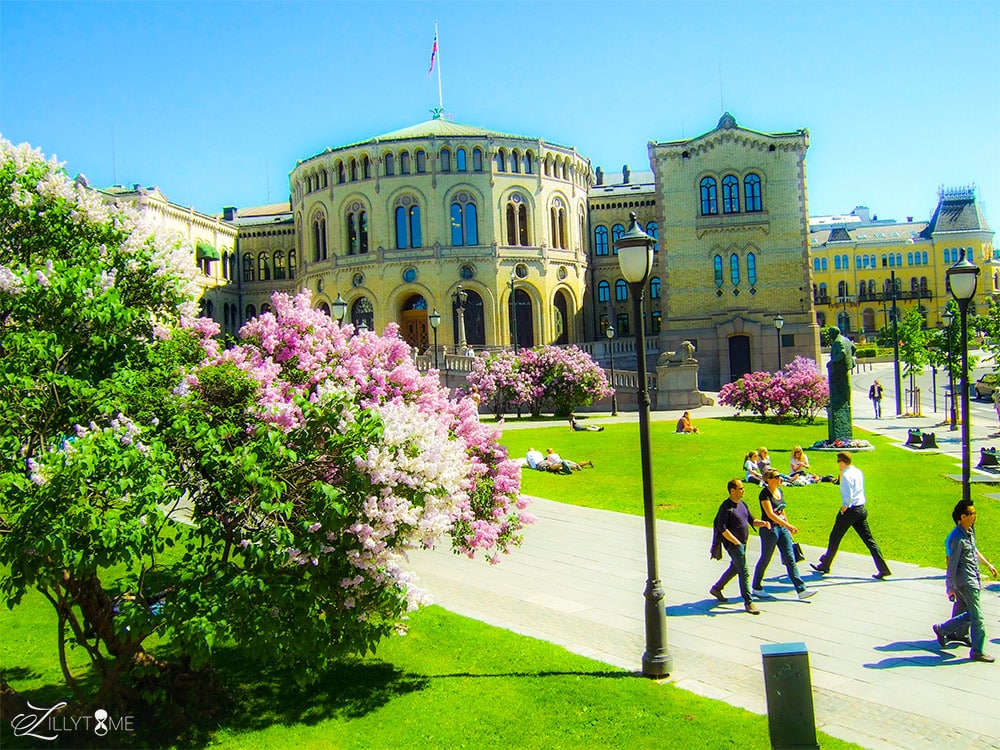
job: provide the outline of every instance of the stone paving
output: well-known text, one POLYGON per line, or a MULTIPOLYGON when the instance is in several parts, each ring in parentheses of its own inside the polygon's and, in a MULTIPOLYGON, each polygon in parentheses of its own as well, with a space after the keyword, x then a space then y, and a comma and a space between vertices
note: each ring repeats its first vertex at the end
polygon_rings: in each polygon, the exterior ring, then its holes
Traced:
MULTIPOLYGON (((681 688, 762 714, 766 712, 760 645, 804 641, 809 652, 817 727, 826 733, 871 748, 1000 748, 1000 664, 971 663, 963 646, 940 650, 930 627, 948 614, 943 592, 943 570, 891 561, 892 579, 873 581, 871 557, 841 551, 831 576, 808 575, 806 563, 800 570, 817 595, 807 602, 798 601, 777 559, 765 584, 778 598, 760 603, 761 617, 744 614, 735 581, 726 589, 731 603, 718 604, 707 592, 724 567, 708 558, 711 529, 661 521, 657 525, 660 568, 666 591, 668 640, 672 663, 671 680, 681 688)), ((644 649, 643 592, 645 584, 645 550, 642 518, 536 499, 531 511, 539 518, 518 550, 496 567, 441 551, 418 552, 410 556, 421 583, 443 608, 564 647, 573 652, 637 672, 644 649)), ((990 579, 983 594, 989 651, 1000 656, 1000 584, 990 579)), ((941 418, 933 414, 925 419, 856 419, 856 423, 904 442, 909 427, 932 428, 941 418)), ((942 452, 960 456, 960 433, 937 432, 942 452)), ((732 411, 709 406, 694 413, 695 420, 732 411)), ((995 422, 973 429, 974 445, 995 428, 995 422)), ((816 560, 823 550, 804 546, 807 560, 816 560)), ((655 412, 654 419, 677 420, 677 412, 655 412)), ((618 415, 619 421, 636 421, 635 413, 618 415)), ((756 559, 756 542, 751 541, 751 559, 756 559)), ((855 382, 856 393, 868 384, 855 382)))

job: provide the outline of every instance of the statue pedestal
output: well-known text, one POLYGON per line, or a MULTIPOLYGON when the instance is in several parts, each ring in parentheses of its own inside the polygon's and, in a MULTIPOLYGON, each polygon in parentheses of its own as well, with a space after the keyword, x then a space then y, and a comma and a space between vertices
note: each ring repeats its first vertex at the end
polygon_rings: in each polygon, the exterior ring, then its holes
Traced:
POLYGON ((660 410, 678 410, 695 408, 706 405, 714 405, 714 400, 698 389, 698 361, 693 358, 693 346, 688 342, 683 342, 680 351, 662 353, 658 359, 656 367, 657 381, 657 399, 656 408, 660 410))

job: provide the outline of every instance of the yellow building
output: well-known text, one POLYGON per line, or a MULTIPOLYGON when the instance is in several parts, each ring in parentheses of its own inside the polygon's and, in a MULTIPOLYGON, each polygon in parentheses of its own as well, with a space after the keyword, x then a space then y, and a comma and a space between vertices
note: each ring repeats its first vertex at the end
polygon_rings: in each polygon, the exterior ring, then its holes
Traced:
POLYGON ((816 217, 811 220, 810 247, 813 271, 813 296, 819 325, 836 325, 845 333, 855 338, 874 333, 891 322, 892 280, 896 285, 896 305, 900 318, 909 308, 916 307, 924 313, 928 326, 942 326, 941 316, 951 296, 946 279, 947 269, 965 256, 982 269, 976 295, 970 308, 984 310, 988 299, 998 293, 998 266, 994 258, 993 234, 979 205, 973 187, 940 190, 938 205, 931 219, 925 222, 882 220, 872 216, 866 207, 858 207, 850 214, 842 216, 816 217))

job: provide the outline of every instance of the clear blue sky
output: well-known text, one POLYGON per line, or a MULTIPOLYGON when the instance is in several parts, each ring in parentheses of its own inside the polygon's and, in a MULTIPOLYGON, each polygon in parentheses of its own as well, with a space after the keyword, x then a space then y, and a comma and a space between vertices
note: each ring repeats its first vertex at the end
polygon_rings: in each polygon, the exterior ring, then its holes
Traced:
POLYGON ((975 184, 992 226, 1000 225, 1000 0, 918 2, 480 2, 429 3, 247 2, 2 2, 0 7, 0 134, 16 143, 27 141, 98 184, 156 184, 173 201, 209 212, 288 199, 288 174, 298 159, 422 121, 438 100, 437 79, 427 74, 435 20, 439 23, 445 109, 456 121, 573 146, 607 172, 649 169, 646 142, 696 136, 713 128, 725 108, 745 127, 766 131, 811 130, 808 162, 810 212, 815 215, 846 212, 861 203, 882 217, 926 219, 936 204, 938 187, 975 184))

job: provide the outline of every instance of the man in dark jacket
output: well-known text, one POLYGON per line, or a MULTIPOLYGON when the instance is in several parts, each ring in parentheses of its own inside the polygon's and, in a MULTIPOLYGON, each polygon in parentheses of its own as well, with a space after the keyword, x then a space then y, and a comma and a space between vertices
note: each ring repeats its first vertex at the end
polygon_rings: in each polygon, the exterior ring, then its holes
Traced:
POLYGON ((746 550, 750 527, 762 528, 770 528, 770 522, 754 518, 747 505, 743 502, 744 488, 743 481, 734 477, 728 483, 729 497, 720 505, 714 521, 714 534, 712 550, 712 556, 717 559, 721 559, 721 548, 725 548, 730 557, 730 565, 719 580, 710 589, 710 594, 722 603, 729 600, 721 593, 725 586, 732 578, 737 577, 746 612, 755 615, 761 614, 752 601, 749 583, 749 573, 746 550))

